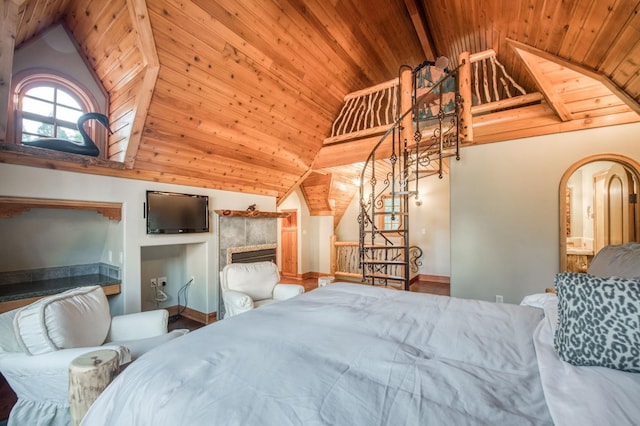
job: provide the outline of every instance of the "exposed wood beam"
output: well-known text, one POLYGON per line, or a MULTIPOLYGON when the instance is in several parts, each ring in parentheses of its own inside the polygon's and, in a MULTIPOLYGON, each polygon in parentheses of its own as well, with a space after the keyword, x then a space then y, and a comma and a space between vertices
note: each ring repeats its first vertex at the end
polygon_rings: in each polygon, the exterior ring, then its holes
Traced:
POLYGON ((140 90, 137 94, 135 105, 133 111, 133 123, 131 124, 124 162, 127 168, 134 168, 136 156, 143 133, 144 126, 153 94, 159 70, 159 61, 154 38, 150 22, 145 0, 127 0, 127 5, 135 31, 136 31, 141 54, 145 63, 145 69, 142 84, 140 90))
POLYGON ((0 22, 0 126, 0 141, 7 141, 7 124, 11 86, 11 82, 15 41, 16 36, 18 11, 25 0, 7 0, 2 2, 2 14, 0 22))
POLYGON ((433 42, 428 28, 426 24, 426 19, 422 7, 418 4, 416 0, 405 0, 405 4, 411 18, 415 30, 425 55, 425 59, 436 60, 436 54, 433 42))
POLYGON ((517 49, 528 52, 577 72, 601 82, 633 110, 640 115, 640 103, 628 94, 609 78, 605 75, 595 70, 551 54, 511 39, 506 38, 507 42, 517 51, 517 49))

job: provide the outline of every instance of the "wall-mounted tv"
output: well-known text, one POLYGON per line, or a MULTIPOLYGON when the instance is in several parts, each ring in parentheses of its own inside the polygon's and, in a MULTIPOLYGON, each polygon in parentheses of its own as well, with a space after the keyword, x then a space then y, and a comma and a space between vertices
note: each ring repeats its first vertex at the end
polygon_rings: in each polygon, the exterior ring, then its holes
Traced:
POLYGON ((169 234, 192 233, 203 233, 209 231, 209 205, 208 196, 156 191, 146 191, 146 211, 147 234, 169 234))

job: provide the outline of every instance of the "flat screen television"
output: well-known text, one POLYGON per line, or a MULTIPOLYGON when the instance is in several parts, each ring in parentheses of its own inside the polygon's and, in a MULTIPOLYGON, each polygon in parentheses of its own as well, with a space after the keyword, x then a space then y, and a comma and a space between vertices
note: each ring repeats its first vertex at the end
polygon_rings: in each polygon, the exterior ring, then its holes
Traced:
POLYGON ((177 193, 156 191, 146 191, 146 211, 147 234, 170 234, 193 233, 204 233, 209 231, 209 209, 208 196, 177 193))

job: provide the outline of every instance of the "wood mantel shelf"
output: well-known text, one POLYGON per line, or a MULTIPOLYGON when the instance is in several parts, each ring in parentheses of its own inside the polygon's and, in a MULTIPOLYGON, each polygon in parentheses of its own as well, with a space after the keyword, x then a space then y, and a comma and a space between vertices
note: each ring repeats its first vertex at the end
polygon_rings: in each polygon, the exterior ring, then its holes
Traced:
POLYGON ((243 217, 266 218, 285 218, 290 216, 290 213, 286 212, 265 212, 254 210, 241 211, 237 210, 214 210, 218 215, 226 217, 243 217))
POLYGON ((118 203, 98 202, 35 198, 11 197, 0 197, 0 218, 9 218, 35 208, 51 208, 81 210, 93 210, 111 220, 120 221, 122 204, 118 203))

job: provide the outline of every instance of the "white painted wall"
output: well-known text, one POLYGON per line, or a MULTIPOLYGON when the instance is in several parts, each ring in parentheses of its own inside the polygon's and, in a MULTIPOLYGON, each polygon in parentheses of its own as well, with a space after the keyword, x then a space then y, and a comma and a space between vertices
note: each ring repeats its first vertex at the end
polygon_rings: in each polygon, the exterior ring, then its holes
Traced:
POLYGON ((422 179, 419 183, 419 192, 422 205, 416 206, 414 199, 410 199, 409 221, 410 229, 410 245, 416 245, 424 251, 420 260, 422 264, 419 268, 419 274, 449 277, 451 272, 450 249, 450 199, 449 176, 444 174, 442 179, 432 176, 422 179))
MULTIPOLYGON (((139 312, 142 306, 141 278, 141 247, 175 245, 190 245, 187 251, 196 252, 198 258, 187 262, 183 277, 176 277, 177 282, 185 282, 191 274, 197 276, 196 283, 190 289, 189 307, 205 313, 217 311, 218 302, 216 289, 218 284, 217 233, 214 219, 212 230, 205 234, 173 235, 147 235, 143 207, 147 189, 208 195, 211 211, 218 209, 243 210, 249 205, 255 203, 264 211, 275 211, 275 198, 271 197, 144 181, 101 176, 6 164, 0 164, 0 195, 9 196, 116 202, 123 203, 121 224, 110 226, 121 227, 122 241, 116 236, 107 237, 108 244, 115 245, 120 240, 120 247, 111 246, 113 262, 108 262, 121 268, 122 282, 122 293, 111 299, 112 314, 139 312)), ((39 241, 44 245, 54 247, 61 252, 67 249, 67 239, 43 234, 25 226, 14 238, 39 241)), ((2 245, 15 246, 17 240, 9 241, 2 235, 2 245)), ((107 255, 109 249, 103 249, 103 259, 107 255)), ((67 238, 74 239, 71 231, 67 238)))
POLYGON ((356 194, 347 208, 335 230, 335 233, 338 241, 351 242, 355 242, 359 241, 359 225, 357 219, 359 212, 359 195, 356 194))
POLYGON ((553 285, 554 276, 559 271, 559 184, 563 174, 571 165, 588 156, 603 153, 616 153, 640 161, 640 144, 637 136, 640 132, 640 124, 629 124, 518 140, 514 141, 467 147, 463 149, 460 162, 451 162, 450 184, 451 191, 451 294, 458 297, 494 300, 497 293, 503 295, 505 302, 518 303, 527 294, 540 292, 553 285))
POLYGON ((309 253, 310 267, 309 271, 325 274, 330 274, 330 263, 331 237, 333 234, 333 216, 309 216, 309 225, 306 229, 307 233, 305 237, 309 243, 309 253))
POLYGON ((106 98, 82 59, 68 35, 61 25, 57 25, 46 31, 42 36, 35 39, 15 51, 12 70, 14 75, 19 72, 29 68, 41 68, 53 70, 68 76, 72 76, 74 80, 84 86, 95 98, 100 108, 100 112, 106 112, 106 98))

